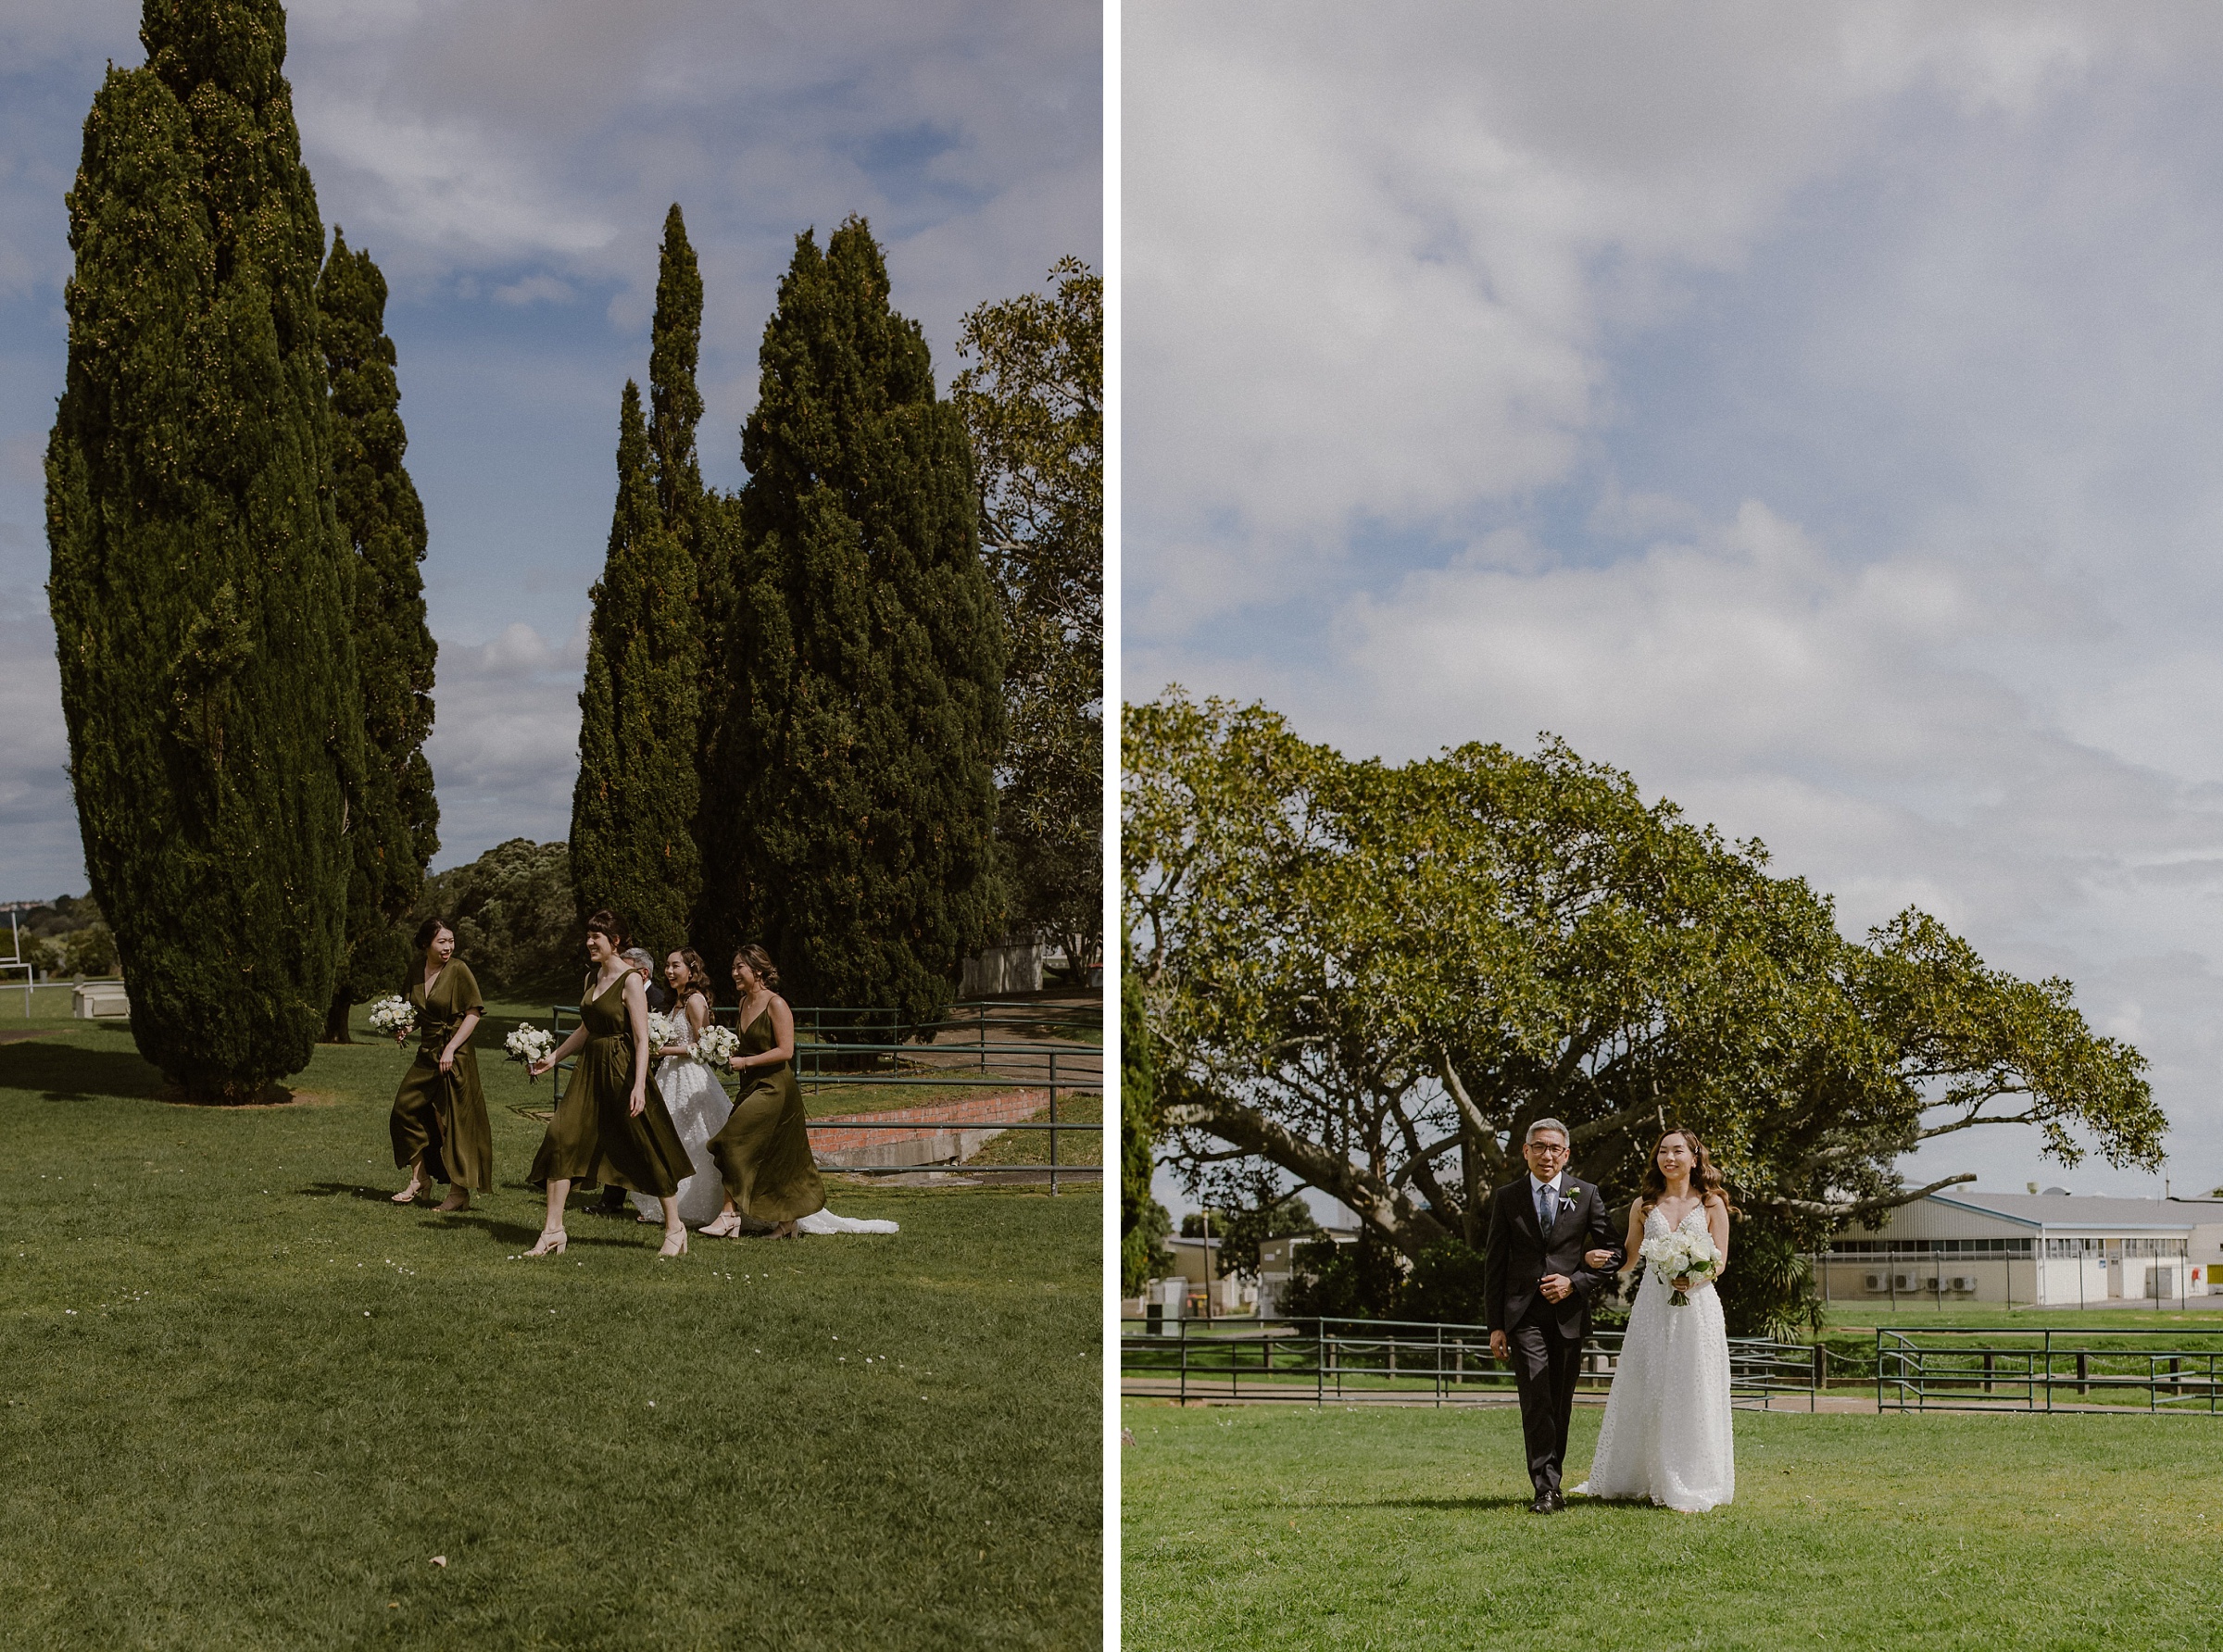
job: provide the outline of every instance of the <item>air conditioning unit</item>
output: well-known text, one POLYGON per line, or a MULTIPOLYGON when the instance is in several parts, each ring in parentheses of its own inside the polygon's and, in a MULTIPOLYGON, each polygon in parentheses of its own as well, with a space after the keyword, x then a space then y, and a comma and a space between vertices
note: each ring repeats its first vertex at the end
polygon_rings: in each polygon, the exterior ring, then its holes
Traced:
POLYGON ((1928 1288, 1928 1284, 1915 1274, 1900 1273, 1894 1275, 1892 1281, 1892 1288, 1897 1291, 1908 1292, 1925 1290, 1928 1288))
POLYGON ((1889 1282, 1885 1274, 1878 1272, 1869 1272, 1864 1275, 1864 1284, 1866 1291, 1878 1293, 1885 1292, 1889 1287, 1889 1282))
POLYGON ((1960 1294, 1973 1294, 1977 1288, 1977 1281, 1971 1276, 1954 1276, 1950 1281, 1950 1288, 1953 1292, 1960 1294))

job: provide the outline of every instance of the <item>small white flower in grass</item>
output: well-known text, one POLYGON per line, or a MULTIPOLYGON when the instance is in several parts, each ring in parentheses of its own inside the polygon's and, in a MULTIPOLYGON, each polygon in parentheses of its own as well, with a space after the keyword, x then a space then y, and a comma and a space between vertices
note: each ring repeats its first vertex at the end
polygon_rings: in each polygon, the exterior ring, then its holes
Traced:
POLYGON ((445 1569, 448 1564, 446 1557, 442 1555, 431 1557, 431 1564, 445 1569))

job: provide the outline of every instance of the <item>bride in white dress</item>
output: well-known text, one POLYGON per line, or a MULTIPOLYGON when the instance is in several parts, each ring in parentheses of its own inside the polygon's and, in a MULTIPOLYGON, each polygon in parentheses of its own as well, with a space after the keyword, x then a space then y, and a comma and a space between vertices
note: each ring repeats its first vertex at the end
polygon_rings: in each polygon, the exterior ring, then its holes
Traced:
MULTIPOLYGON (((681 1031, 673 1042, 660 1048, 655 1081, 680 1139, 696 1170, 679 1183, 677 1200, 680 1220, 691 1226, 699 1226, 716 1217, 724 1198, 721 1177, 708 1151, 709 1140, 723 1126, 733 1106, 710 1066, 695 1056, 695 1043, 710 1021, 710 1005, 700 984, 708 979, 700 957, 690 948, 672 952, 665 961, 665 977, 675 1001, 673 1019, 681 1031)), ((637 1192, 631 1196, 642 1220, 663 1220, 659 1201, 637 1192)))
MULTIPOLYGON (((1589 1479, 1575 1493, 1610 1499, 1643 1499, 1685 1512, 1703 1512, 1731 1500, 1734 1490, 1730 1367, 1723 1311, 1712 1279, 1664 1281, 1648 1266, 1628 1321, 1589 1479), (1687 1293, 1687 1306, 1671 1305, 1674 1289, 1687 1293)), ((1679 1129, 1661 1136, 1631 1211, 1625 1267, 1637 1263, 1643 1241, 1689 1226, 1703 1227, 1727 1270, 1729 1210, 1719 1175, 1698 1137, 1679 1129)), ((1585 1258, 1593 1268, 1606 1266, 1613 1253, 1601 1249, 1585 1258)))

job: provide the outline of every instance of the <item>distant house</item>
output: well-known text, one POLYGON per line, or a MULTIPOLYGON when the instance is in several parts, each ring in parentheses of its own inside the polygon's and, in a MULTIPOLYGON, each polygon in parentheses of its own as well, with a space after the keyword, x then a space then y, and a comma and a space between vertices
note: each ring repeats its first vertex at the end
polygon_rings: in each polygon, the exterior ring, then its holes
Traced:
POLYGON ((1992 1194, 1964 1190, 1931 1195, 1886 1214, 1877 1227, 1854 1226, 1840 1233, 1816 1262, 1817 1283, 1827 1301, 2016 1303, 2067 1308, 2166 1302, 2223 1292, 2223 1200, 2149 1199, 2076 1195, 2057 1188, 2036 1194, 1992 1194))

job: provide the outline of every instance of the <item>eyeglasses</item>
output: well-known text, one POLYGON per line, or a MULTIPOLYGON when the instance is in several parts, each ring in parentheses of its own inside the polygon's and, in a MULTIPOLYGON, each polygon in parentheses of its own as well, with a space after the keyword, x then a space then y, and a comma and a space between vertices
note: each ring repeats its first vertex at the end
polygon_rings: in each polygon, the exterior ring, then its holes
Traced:
POLYGON ((1551 1155, 1564 1155, 1571 1149, 1564 1144, 1554 1144, 1547 1142, 1530 1142, 1524 1145, 1527 1152, 1539 1152, 1551 1155))

